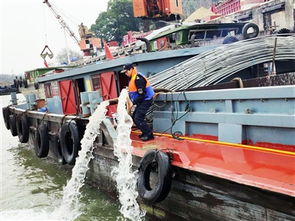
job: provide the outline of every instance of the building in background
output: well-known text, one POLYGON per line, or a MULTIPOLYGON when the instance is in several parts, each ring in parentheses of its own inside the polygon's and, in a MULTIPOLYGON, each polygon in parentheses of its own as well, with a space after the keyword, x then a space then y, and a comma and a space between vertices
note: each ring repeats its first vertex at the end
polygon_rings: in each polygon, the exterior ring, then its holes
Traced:
POLYGON ((211 8, 211 5, 218 2, 218 0, 182 0, 183 14, 184 17, 187 18, 189 16, 199 8, 203 7, 206 8, 211 8))
POLYGON ((79 46, 85 57, 86 56, 90 56, 94 54, 97 54, 97 52, 102 50, 102 41, 100 38, 96 38, 93 32, 90 31, 87 26, 83 25, 83 23, 82 22, 79 26, 79 34, 81 39, 79 42, 79 46))
POLYGON ((209 8, 200 7, 187 17, 184 21, 184 23, 190 23, 194 22, 199 23, 203 23, 209 20, 215 19, 216 18, 220 16, 211 11, 211 9, 209 8))
POLYGON ((190 15, 185 17, 186 21, 193 22, 191 21, 200 22, 220 23, 243 22, 251 22, 257 24, 262 35, 263 34, 270 34, 276 32, 282 32, 295 31, 295 0, 233 0, 213 1, 183 0, 183 12, 187 13, 193 10, 193 11, 190 15), (199 18, 202 13, 201 13, 204 9, 200 12, 201 7, 206 7, 208 12, 209 8, 216 15, 212 17, 212 13, 206 13, 211 16, 204 17, 203 15, 202 19, 188 19, 194 17, 199 18))
POLYGON ((242 10, 244 10, 252 8, 262 3, 269 1, 270 0, 222 0, 224 1, 219 1, 215 3, 212 4, 212 8, 211 6, 213 12, 220 15, 226 15, 242 10))
POLYGON ((273 0, 257 4, 253 7, 249 8, 249 5, 245 5, 239 10, 230 14, 222 16, 209 22, 216 23, 224 23, 236 21, 237 22, 251 22, 257 24, 262 35, 263 34, 270 34, 276 32, 282 32, 295 31, 295 4, 293 0, 273 0))

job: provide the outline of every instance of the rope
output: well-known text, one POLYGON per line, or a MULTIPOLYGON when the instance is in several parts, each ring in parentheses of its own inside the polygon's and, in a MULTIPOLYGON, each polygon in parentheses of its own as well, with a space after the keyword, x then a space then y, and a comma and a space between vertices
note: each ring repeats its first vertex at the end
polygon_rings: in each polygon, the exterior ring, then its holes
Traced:
POLYGON ((43 121, 44 121, 45 117, 48 113, 48 111, 46 111, 42 118, 40 122, 41 125, 43 121))
POLYGON ((59 7, 55 5, 57 4, 50 3, 55 10, 57 12, 62 16, 66 18, 73 24, 77 26, 77 25, 81 23, 81 20, 76 17, 68 12, 67 13, 66 15, 65 10, 64 10, 59 7))
POLYGON ((47 16, 44 14, 46 14, 45 9, 46 5, 45 7, 45 4, 43 4, 43 13, 44 25, 45 39, 45 45, 49 45, 47 43, 48 38, 47 40, 47 18, 46 20, 47 16))
MULTIPOLYGON (((182 140, 183 139, 179 137, 183 135, 181 131, 177 131, 173 132, 173 128, 176 122, 181 119, 185 116, 191 111, 190 102, 187 98, 185 92, 183 91, 184 92, 180 93, 179 92, 178 99, 179 97, 182 93, 185 99, 186 104, 187 102, 185 109, 185 113, 178 117, 179 111, 177 107, 176 110, 176 117, 174 117, 173 96, 171 96, 171 126, 165 130, 159 133, 164 133, 170 130, 170 133, 173 138, 178 140, 182 140)), ((167 93, 166 96, 166 101, 168 101, 167 97, 167 93)))
POLYGON ((180 140, 184 140, 184 139, 180 137, 184 135, 183 134, 181 131, 176 131, 172 133, 171 134, 174 139, 180 140))
POLYGON ((67 115, 66 113, 62 118, 61 123, 61 127, 64 123, 64 121, 67 115))
POLYGON ((69 120, 68 125, 73 121, 77 122, 75 121, 78 117, 76 114, 75 118, 70 119, 70 122, 69 120))
POLYGON ((22 116, 28 112, 28 109, 25 110, 25 111, 20 114, 20 116, 22 116))

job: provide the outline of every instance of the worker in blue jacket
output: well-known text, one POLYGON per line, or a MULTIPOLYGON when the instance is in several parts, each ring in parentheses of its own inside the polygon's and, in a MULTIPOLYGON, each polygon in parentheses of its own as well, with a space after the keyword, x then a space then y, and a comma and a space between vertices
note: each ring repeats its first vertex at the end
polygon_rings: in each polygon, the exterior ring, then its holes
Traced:
POLYGON ((144 75, 137 71, 136 67, 132 64, 125 64, 121 72, 126 74, 130 78, 128 87, 129 91, 129 96, 131 101, 136 107, 132 117, 137 127, 141 130, 142 134, 139 136, 141 140, 145 141, 149 140, 154 139, 153 132, 151 128, 147 124, 145 120, 145 116, 149 108, 152 104, 153 97, 155 93, 152 87, 147 79, 144 75))

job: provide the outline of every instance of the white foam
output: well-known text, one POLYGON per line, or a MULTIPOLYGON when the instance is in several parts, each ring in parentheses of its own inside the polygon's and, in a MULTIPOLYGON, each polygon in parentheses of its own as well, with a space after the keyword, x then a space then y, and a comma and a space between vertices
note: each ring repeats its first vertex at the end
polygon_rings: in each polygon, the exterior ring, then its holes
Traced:
POLYGON ((80 190, 84 184, 86 173, 89 169, 88 165, 90 161, 93 157, 93 144, 97 136, 100 132, 100 125, 103 120, 107 111, 106 107, 109 105, 109 101, 104 101, 99 105, 95 111, 91 116, 88 123, 83 137, 81 141, 81 149, 78 154, 75 165, 72 170, 72 177, 64 188, 63 193, 63 198, 60 206, 54 213, 54 218, 59 218, 67 220, 73 220, 81 214, 80 209, 81 206, 79 200, 81 195, 80 190))
POLYGON ((21 209, 19 210, 8 210, 0 212, 0 219, 4 221, 48 221, 65 221, 62 219, 54 219, 51 214, 47 211, 43 210, 39 210, 37 211, 33 209, 21 209))
POLYGON ((114 146, 114 154, 118 159, 118 166, 112 169, 112 174, 115 178, 119 195, 119 200, 121 204, 120 212, 124 217, 129 219, 133 221, 138 221, 143 220, 146 212, 141 210, 136 200, 138 193, 136 189, 137 173, 132 171, 132 150, 133 148, 131 144, 132 142, 130 138, 131 128, 133 124, 132 118, 129 115, 126 110, 126 104, 128 93, 126 89, 123 89, 120 95, 117 110, 117 139, 114 146))

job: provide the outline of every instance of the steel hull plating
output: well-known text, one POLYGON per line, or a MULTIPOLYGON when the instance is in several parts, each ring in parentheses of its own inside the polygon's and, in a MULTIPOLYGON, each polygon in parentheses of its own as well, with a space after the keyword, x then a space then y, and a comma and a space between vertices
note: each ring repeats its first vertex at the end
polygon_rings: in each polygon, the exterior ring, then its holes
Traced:
MULTIPOLYGON (((226 108, 230 107, 229 102, 234 108, 231 112, 227 112, 226 122, 234 120, 237 125, 242 119, 240 127, 235 127, 232 121, 231 126, 242 132, 242 128, 251 126, 249 132, 255 125, 256 130, 255 137, 250 137, 251 133, 247 133, 247 139, 255 141, 255 146, 248 143, 240 136, 241 142, 229 142, 231 133, 236 139, 237 131, 220 133, 213 129, 216 134, 210 132, 212 125, 206 128, 207 133, 198 133, 198 123, 202 122, 201 127, 205 127, 207 113, 201 109, 205 107, 200 105, 175 125, 175 130, 186 129, 181 136, 160 133, 159 122, 167 120, 166 106, 162 104, 160 109, 154 112, 154 122, 155 140, 144 142, 139 140, 137 131, 133 131, 131 135, 134 148, 133 155, 134 171, 140 167, 140 161, 145 152, 151 149, 157 149, 167 153, 170 157, 173 171, 172 186, 167 198, 161 202, 153 204, 147 203, 138 198, 142 206, 154 219, 158 218, 162 220, 273 220, 295 220, 294 202, 294 144, 288 136, 294 132, 294 109, 290 108, 272 108, 272 112, 278 111, 280 114, 263 113, 266 109, 265 102, 257 103, 257 99, 266 99, 269 105, 273 101, 283 107, 291 107, 294 103, 294 86, 256 89, 260 91, 260 95, 254 90, 250 93, 243 94, 243 90, 237 95, 231 95, 239 92, 223 90, 214 96, 214 92, 205 94, 215 101, 217 96, 227 97, 226 108), (255 111, 262 113, 255 115, 246 114, 246 118, 236 118, 242 114, 233 110, 242 110, 235 103, 236 97, 240 97, 239 103, 246 107, 249 101, 255 111), (271 129, 282 132, 276 135, 285 136, 279 138, 284 141, 279 144, 272 142, 276 140, 274 134, 257 140, 257 133, 263 134, 271 129), (268 122, 269 117, 272 117, 272 122, 268 122), (193 128, 196 133, 191 134, 193 128), (267 93, 270 89, 273 93, 267 93), (254 105, 260 105, 259 109, 254 105), (266 131, 264 127, 269 127, 266 131), (201 113, 196 110, 202 110, 201 113)), ((118 163, 113 153, 113 146, 117 135, 114 127, 110 119, 105 119, 101 128, 102 132, 95 143, 94 158, 91 162, 86 182, 99 187, 116 196, 115 181, 111 174, 112 167, 118 163)), ((62 124, 68 120, 75 120, 82 134, 88 121, 87 118, 42 113, 34 111, 28 111, 11 106, 10 111, 17 115, 24 113, 28 116, 30 128, 30 144, 33 145, 34 135, 35 130, 42 121, 47 123, 49 130, 50 151, 49 156, 56 158, 56 151, 53 147, 53 137, 57 135, 62 124)), ((162 95, 156 100, 157 104, 165 103, 169 106, 168 98, 175 95, 178 99, 173 99, 173 103, 178 106, 181 115, 181 107, 185 106, 183 100, 184 96, 177 94, 162 95)), ((206 99, 198 92, 192 92, 185 98, 189 98, 192 106, 199 98, 206 103, 206 99), (196 94, 197 98, 193 98, 196 94)), ((211 112, 209 120, 220 124, 220 113, 211 112)), ((224 130, 224 121, 220 129, 224 130)), ((218 104, 225 104, 219 100, 218 104)))

